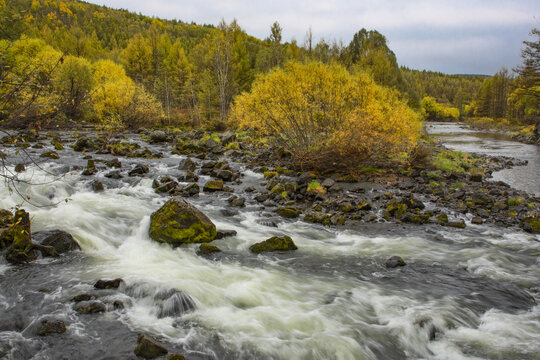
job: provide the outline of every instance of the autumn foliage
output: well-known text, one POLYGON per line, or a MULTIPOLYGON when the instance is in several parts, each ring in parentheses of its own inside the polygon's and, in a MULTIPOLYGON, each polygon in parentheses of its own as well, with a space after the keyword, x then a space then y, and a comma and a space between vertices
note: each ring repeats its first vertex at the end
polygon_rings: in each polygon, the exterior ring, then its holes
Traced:
POLYGON ((327 65, 317 62, 305 64, 290 62, 282 69, 277 69, 256 79, 250 92, 237 97, 231 112, 231 122, 239 127, 256 129, 259 134, 269 135, 293 154, 293 159, 297 165, 316 168, 343 167, 353 166, 365 161, 383 162, 411 149, 415 145, 421 125, 417 115, 404 102, 399 99, 396 91, 379 86, 366 74, 351 75, 345 68, 337 64, 327 65))

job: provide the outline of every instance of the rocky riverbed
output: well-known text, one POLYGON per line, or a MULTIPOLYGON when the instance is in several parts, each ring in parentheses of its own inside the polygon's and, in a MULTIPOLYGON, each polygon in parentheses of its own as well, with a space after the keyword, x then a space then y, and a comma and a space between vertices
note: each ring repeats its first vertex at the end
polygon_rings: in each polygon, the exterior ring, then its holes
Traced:
MULTIPOLYGON (((477 156, 479 172, 448 173, 423 167, 402 170, 319 174, 288 169, 288 153, 282 149, 263 146, 233 132, 215 137, 203 132, 156 131, 107 135, 93 132, 17 134, 2 139, 6 174, 12 179, 2 190, 6 197, 1 207, 10 210, 22 201, 17 192, 29 198, 21 205, 32 216, 32 229, 23 210, 4 212, 4 232, 22 230, 28 234, 16 248, 13 236, 3 235, 2 289, 13 289, 0 295, 6 315, 0 328, 0 355, 12 358, 73 356, 79 351, 91 358, 118 357, 184 355, 189 359, 210 358, 289 358, 292 353, 304 358, 396 358, 441 355, 447 352, 463 356, 491 357, 487 345, 461 345, 451 330, 468 328, 485 333, 479 326, 493 315, 513 318, 519 328, 538 312, 538 285, 535 270, 527 276, 519 273, 534 266, 538 244, 538 198, 498 181, 489 181, 490 173, 524 163, 508 157, 477 156), (170 198, 186 199, 218 226, 204 246, 152 243, 151 216, 170 198), (279 250, 298 250, 255 254, 275 243, 279 250), (343 319, 345 304, 356 309, 350 320, 343 319), (318 324, 300 318, 316 310, 318 324), (308 339, 335 343, 327 348, 315 346, 308 339), (406 310, 428 307, 432 310, 406 315, 406 310), (401 282, 409 286, 401 294, 395 285, 401 282), (442 315, 434 315, 435 307, 446 307, 442 315), (375 299, 387 304, 377 312, 375 299), (361 297, 362 288, 372 294, 370 298, 361 297), (375 323, 383 323, 387 330, 376 330, 375 323), (265 291, 255 284, 259 282, 270 286, 265 291), (390 302, 404 310, 389 310, 390 302), (316 304, 307 299, 316 291, 316 304), (384 311, 394 314, 385 320, 384 311), (433 286, 425 298, 426 286, 433 286)), ((537 349, 530 342, 540 336, 539 323, 534 323, 521 351, 510 345, 499 351, 512 356, 531 358, 537 349)))

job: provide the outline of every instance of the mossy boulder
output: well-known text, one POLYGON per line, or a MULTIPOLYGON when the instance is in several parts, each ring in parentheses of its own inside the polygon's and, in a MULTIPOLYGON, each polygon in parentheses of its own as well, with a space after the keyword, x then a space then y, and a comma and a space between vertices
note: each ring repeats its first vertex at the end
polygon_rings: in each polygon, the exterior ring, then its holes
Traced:
POLYGON ((83 137, 81 139, 80 137, 72 147, 74 150, 79 152, 86 151, 91 151, 96 150, 97 147, 95 143, 91 140, 87 138, 83 137))
POLYGON ((274 236, 262 242, 253 245, 249 247, 250 251, 257 254, 265 252, 286 251, 297 250, 297 247, 289 236, 284 236, 280 237, 274 236))
POLYGON ((59 159, 59 154, 54 151, 48 151, 41 154, 40 157, 45 158, 55 159, 59 159))
POLYGON ((310 182, 307 188, 306 193, 310 195, 317 196, 317 195, 322 196, 326 195, 327 189, 320 184, 320 183, 316 181, 311 181, 313 182, 310 182))
POLYGON ((95 163, 93 159, 88 159, 87 161, 87 165, 85 169, 82 173, 82 175, 87 176, 89 176, 95 174, 97 171, 95 165, 95 163))
POLYGON ((279 176, 278 172, 274 171, 265 171, 264 174, 263 173, 265 179, 269 179, 279 176))
POLYGON ((282 208, 278 208, 276 211, 277 214, 284 218, 295 218, 299 217, 300 213, 300 211, 289 207, 280 207, 282 208))
POLYGON ((197 253, 202 255, 207 254, 215 253, 217 252, 221 252, 221 249, 215 245, 207 243, 202 243, 204 244, 201 244, 197 253))
POLYGON ((304 221, 310 223, 319 223, 328 226, 332 225, 331 216, 331 214, 324 213, 317 211, 311 211, 304 216, 304 221))
POLYGON ((403 199, 397 198, 396 199, 392 199, 387 205, 386 211, 388 215, 397 219, 401 219, 406 212, 408 208, 408 206, 404 203, 403 199))
POLYGON ((205 192, 212 192, 223 191, 224 187, 224 185, 223 181, 219 180, 211 180, 213 181, 209 181, 204 185, 203 190, 205 192))
MULTIPOLYGON (((34 249, 34 245, 31 240, 30 220, 29 215, 25 210, 17 210, 8 228, 0 233, 0 248, 6 249, 5 257, 7 261, 13 264, 19 264, 28 262, 34 260, 37 256, 37 255, 34 249)), ((5 214, 7 219, 9 217, 5 214)))
POLYGON ((209 218, 196 208, 180 197, 174 197, 166 203, 158 210, 151 215, 151 220, 149 233, 151 238, 159 242, 170 244, 175 247, 183 244, 194 243, 206 243, 212 241, 216 236, 216 227, 209 218))

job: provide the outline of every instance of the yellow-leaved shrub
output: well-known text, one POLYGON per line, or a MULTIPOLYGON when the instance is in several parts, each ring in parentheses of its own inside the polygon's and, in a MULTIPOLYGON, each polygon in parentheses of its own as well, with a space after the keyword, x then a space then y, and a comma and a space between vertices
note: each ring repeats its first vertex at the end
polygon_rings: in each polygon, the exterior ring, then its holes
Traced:
POLYGON ((293 154, 293 159, 299 166, 325 169, 355 166, 360 163, 371 162, 381 163, 413 148, 416 143, 421 127, 419 116, 400 100, 396 91, 378 85, 366 74, 351 75, 345 68, 337 64, 329 65, 317 62, 305 64, 290 62, 282 69, 277 69, 256 79, 250 93, 244 93, 236 98, 231 113, 230 121, 235 126, 242 128, 252 128, 262 135, 270 135, 293 154))

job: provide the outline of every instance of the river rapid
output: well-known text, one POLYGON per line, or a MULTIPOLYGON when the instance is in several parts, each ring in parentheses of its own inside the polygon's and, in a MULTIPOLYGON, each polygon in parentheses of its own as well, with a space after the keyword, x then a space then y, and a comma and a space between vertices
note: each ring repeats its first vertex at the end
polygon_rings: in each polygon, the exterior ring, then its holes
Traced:
MULTIPOLYGON (((463 230, 431 225, 418 226, 380 223, 345 227, 325 227, 296 220, 279 219, 276 227, 266 226, 271 213, 249 198, 245 207, 231 212, 224 193, 204 194, 187 200, 204 212, 221 229, 237 230, 236 236, 214 241, 224 252, 206 257, 197 255, 198 245, 175 248, 152 241, 148 234, 150 215, 166 202, 167 197, 155 193, 151 181, 160 175, 181 175, 178 165, 183 156, 172 155, 168 147, 153 145, 152 150, 164 152, 164 159, 146 160, 121 158, 123 178, 115 180, 104 177, 105 168, 92 177, 80 175, 86 161, 70 149, 58 151, 61 160, 47 160, 27 168, 23 176, 36 185, 18 184, 18 191, 29 196, 32 203, 22 205, 32 216, 32 231, 59 229, 72 233, 83 250, 54 259, 41 259, 24 266, 13 266, 0 259, 0 359, 132 359, 139 332, 160 340, 172 352, 182 353, 189 359, 537 359, 540 352, 540 236, 486 225, 469 225, 463 230), (74 311, 71 300, 76 294, 96 292, 92 284, 103 278, 122 278, 126 283, 117 290, 102 290, 99 296, 107 304, 119 299, 126 307, 118 310, 108 304, 108 311, 102 314, 81 315, 74 311), (296 252, 253 255, 248 246, 274 235, 290 235, 299 248, 296 252), (197 306, 193 310, 163 316, 176 289, 188 294, 197 306), (65 320, 67 332, 43 337, 35 335, 38 322, 51 316, 65 320), (140 178, 126 175, 132 164, 143 162, 150 166, 150 173, 140 178), (394 254, 402 257, 408 266, 392 269, 384 267, 385 260, 394 254), (90 184, 96 177, 106 186, 103 192, 94 192, 90 184)), ((243 172, 242 184, 233 186, 238 193, 248 186, 260 186, 262 176, 238 164, 232 164, 243 172)), ((10 209, 21 203, 21 198, 0 183, 0 208, 10 209)), ((538 195, 538 179, 529 190, 538 195)), ((12 148, 3 150, 14 158, 18 156, 12 148)), ((94 155, 95 159, 111 159, 111 155, 94 155)), ((201 187, 209 177, 200 176, 201 187)), ((134 134, 128 141, 141 141, 134 134)), ((465 150, 472 151, 470 142, 465 150)), ((501 173, 503 181, 510 179, 501 173)))

